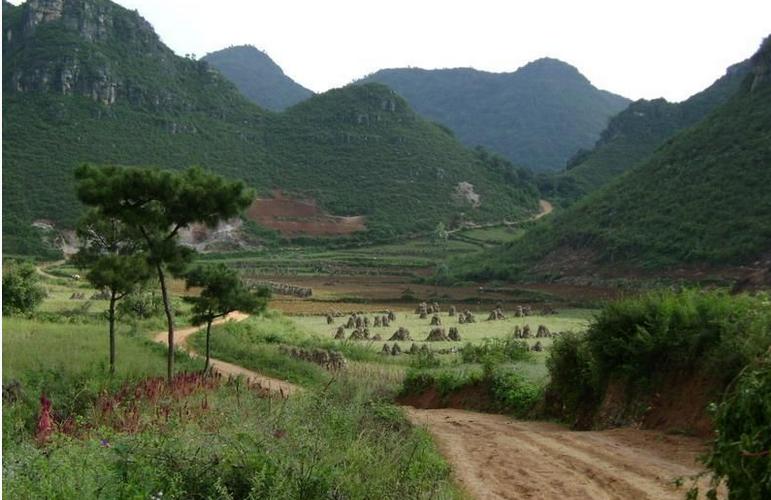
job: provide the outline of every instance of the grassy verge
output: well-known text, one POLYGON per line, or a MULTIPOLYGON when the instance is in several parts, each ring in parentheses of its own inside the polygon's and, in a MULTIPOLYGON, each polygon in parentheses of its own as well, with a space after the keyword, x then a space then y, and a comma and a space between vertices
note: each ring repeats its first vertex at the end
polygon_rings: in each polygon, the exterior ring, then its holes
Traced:
POLYGON ((10 498, 195 498, 449 498, 459 497, 450 480, 450 470, 424 431, 410 427, 400 410, 375 393, 346 378, 320 391, 311 391, 284 401, 259 398, 236 383, 198 392, 176 402, 143 403, 139 412, 143 427, 135 433, 104 427, 85 430, 75 437, 57 433, 45 447, 36 446, 28 438, 5 444, 3 493, 10 498), (158 407, 170 407, 170 418, 154 418, 158 407))

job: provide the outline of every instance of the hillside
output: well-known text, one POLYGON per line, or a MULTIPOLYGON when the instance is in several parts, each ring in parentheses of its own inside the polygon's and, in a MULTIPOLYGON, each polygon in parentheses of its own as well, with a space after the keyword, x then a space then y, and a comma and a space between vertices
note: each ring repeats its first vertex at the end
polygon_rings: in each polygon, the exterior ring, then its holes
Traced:
POLYGON ((698 124, 677 134, 644 162, 570 208, 533 228, 520 240, 510 244, 501 252, 492 252, 470 266, 471 274, 514 278, 523 274, 556 276, 596 270, 597 266, 658 269, 685 264, 702 264, 720 266, 753 262, 771 249, 771 106, 771 41, 770 37, 752 58, 750 71, 736 95, 698 124))
POLYGON ((242 94, 261 107, 274 111, 281 111, 312 96, 312 92, 285 75, 282 69, 264 52, 252 46, 246 45, 230 47, 208 54, 202 59, 212 67, 218 70, 240 90, 242 94))
MULTIPOLYGON (((716 108, 726 102, 739 88, 750 69, 749 61, 744 61, 728 68, 725 74, 706 89, 679 103, 672 103, 662 99, 635 101, 626 109, 611 119, 593 149, 578 152, 567 164, 567 170, 559 176, 568 179, 567 185, 577 186, 576 194, 584 194, 598 188, 645 159, 658 147, 677 132, 695 124, 716 108)), ((553 195, 558 196, 571 193, 561 193, 557 190, 553 195)))
POLYGON ((332 215, 366 217, 366 231, 356 237, 369 240, 429 230, 463 212, 470 220, 495 220, 536 210, 538 194, 525 172, 464 148, 446 130, 420 118, 388 88, 376 84, 343 88, 314 97, 284 114, 269 113, 248 101, 218 72, 210 69, 206 62, 178 57, 160 41, 150 25, 138 14, 105 0, 39 0, 14 7, 4 2, 3 29, 7 42, 3 46, 3 194, 4 248, 7 252, 40 253, 38 233, 29 224, 42 219, 61 227, 72 227, 81 208, 74 196, 72 170, 84 162, 181 168, 196 164, 233 178, 241 178, 264 195, 279 189, 286 195, 312 199, 332 215), (478 208, 457 193, 460 183, 469 182, 482 201, 478 208))
POLYGON ((625 98, 597 89, 575 68, 559 60, 544 58, 530 63, 511 73, 490 73, 467 68, 428 70, 415 68, 387 69, 376 72, 363 80, 383 83, 402 95, 418 113, 450 127, 461 141, 470 146, 481 145, 504 156, 516 164, 526 166, 536 170, 555 170, 564 167, 566 161, 581 148, 589 148, 597 141, 609 118, 625 108, 629 101, 625 98))

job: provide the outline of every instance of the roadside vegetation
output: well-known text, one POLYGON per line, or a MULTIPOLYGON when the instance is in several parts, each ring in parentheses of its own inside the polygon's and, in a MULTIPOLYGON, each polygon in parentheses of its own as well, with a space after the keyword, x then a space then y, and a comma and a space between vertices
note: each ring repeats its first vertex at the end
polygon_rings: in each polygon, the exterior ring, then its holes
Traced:
MULTIPOLYGON (((622 417, 627 424, 642 419, 654 394, 695 377, 705 377, 710 383, 709 399, 699 411, 704 414, 711 412, 716 435, 705 462, 714 474, 715 487, 722 480, 726 481, 733 498, 765 499, 771 492, 771 477, 770 473, 771 425, 769 370, 771 359, 771 306, 768 295, 749 296, 745 295, 733 296, 721 291, 686 290, 681 292, 657 292, 608 304, 590 325, 585 335, 566 335, 556 340, 547 363, 550 377, 546 392, 552 414, 582 426, 594 425, 597 412, 611 387, 616 384, 623 388, 622 417)), ((683 393, 682 398, 698 397, 694 394, 683 393)))

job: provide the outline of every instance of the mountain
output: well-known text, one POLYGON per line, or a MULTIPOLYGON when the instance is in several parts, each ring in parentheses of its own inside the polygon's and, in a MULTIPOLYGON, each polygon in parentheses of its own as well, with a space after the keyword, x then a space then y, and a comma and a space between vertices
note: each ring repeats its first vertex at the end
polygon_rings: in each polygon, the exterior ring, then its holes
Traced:
POLYGON ((498 220, 536 210, 538 194, 527 172, 462 147, 446 130, 421 118, 399 97, 383 85, 350 86, 313 97, 284 113, 270 113, 248 101, 233 85, 205 62, 175 56, 140 15, 105 0, 31 0, 18 7, 3 3, 3 249, 10 253, 42 253, 38 227, 71 228, 82 209, 74 194, 72 169, 83 162, 180 168, 196 164, 232 178, 241 178, 265 197, 280 191, 282 196, 308 201, 330 216, 359 216, 367 230, 352 237, 371 240, 431 230, 441 221, 447 223, 460 212, 472 220, 498 220), (465 197, 469 183, 480 198, 479 204, 465 197))
MULTIPOLYGON (((593 149, 580 151, 568 162, 566 171, 559 176, 567 179, 567 186, 578 186, 574 193, 583 194, 596 189, 648 157, 654 150, 679 131, 695 124, 716 108, 730 99, 737 91, 750 70, 749 60, 730 66, 725 74, 706 89, 679 103, 672 103, 662 99, 637 101, 611 119, 607 127, 602 133, 593 149)), ((557 188, 554 196, 559 197, 564 194, 557 188)))
POLYGON ((697 124, 676 134, 643 162, 566 210, 535 226, 521 239, 468 265, 471 274, 514 278, 526 274, 552 277, 580 272, 593 274, 597 268, 662 269, 685 265, 726 266, 752 263, 771 254, 771 40, 769 36, 750 61, 749 71, 735 95, 697 124))
POLYGON ((609 118, 625 108, 629 102, 626 98, 595 88, 576 68, 558 60, 545 58, 530 63, 511 73, 490 73, 467 68, 428 70, 414 68, 381 70, 361 80, 367 82, 379 82, 395 90, 420 114, 448 126, 463 143, 472 146, 481 145, 504 156, 515 164, 527 166, 535 170, 556 170, 564 167, 567 160, 581 148, 589 148, 597 141, 609 118))
POLYGON ((229 47, 209 54, 202 58, 212 67, 218 70, 240 90, 242 94, 261 107, 274 111, 281 111, 312 96, 313 92, 300 85, 284 74, 283 70, 264 52, 250 45, 229 47))

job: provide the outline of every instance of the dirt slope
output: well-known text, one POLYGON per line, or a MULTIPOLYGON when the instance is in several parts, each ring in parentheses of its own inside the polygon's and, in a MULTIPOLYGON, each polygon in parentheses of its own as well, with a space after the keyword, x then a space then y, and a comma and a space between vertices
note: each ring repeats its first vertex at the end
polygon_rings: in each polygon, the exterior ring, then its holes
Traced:
POLYGON ((703 449, 703 442, 697 439, 634 429, 620 429, 596 432, 575 432, 553 423, 517 421, 501 415, 483 414, 453 409, 419 410, 407 406, 408 416, 414 425, 426 426, 437 442, 443 454, 451 464, 459 484, 477 499, 557 499, 561 500, 586 499, 683 499, 686 488, 677 489, 674 485, 675 477, 696 475, 704 469, 694 460, 703 449))
MULTIPOLYGON (((250 383, 257 384, 266 389, 288 395, 300 390, 299 387, 289 382, 265 376, 257 372, 223 361, 217 359, 211 358, 211 366, 214 371, 225 376, 244 376, 250 383)), ((183 349, 195 357, 199 355, 187 345, 187 339, 201 329, 200 327, 190 327, 175 330, 175 346, 183 349)), ((227 321, 242 321, 250 316, 239 312, 233 312, 226 317, 215 321, 213 324, 217 325, 227 321)), ((168 332, 164 330, 156 333, 153 338, 156 342, 168 345, 167 340, 168 332)))

